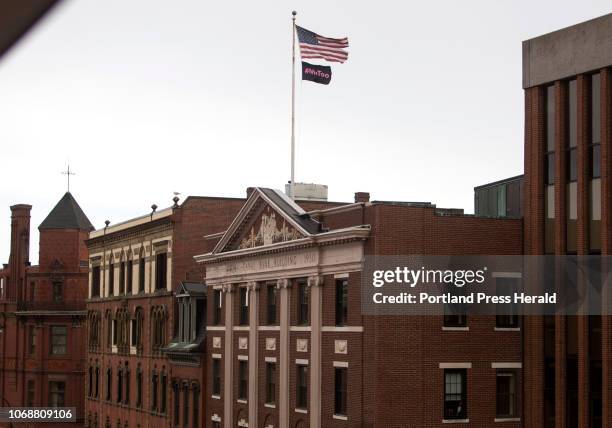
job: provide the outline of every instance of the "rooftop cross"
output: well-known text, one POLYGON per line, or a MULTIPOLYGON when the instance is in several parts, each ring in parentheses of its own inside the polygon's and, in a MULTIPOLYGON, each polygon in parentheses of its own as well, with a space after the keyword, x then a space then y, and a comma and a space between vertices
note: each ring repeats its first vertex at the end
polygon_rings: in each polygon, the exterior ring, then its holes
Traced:
POLYGON ((76 175, 75 173, 70 170, 70 167, 68 163, 67 170, 62 172, 62 174, 67 176, 67 191, 70 192, 70 176, 72 175, 76 175))

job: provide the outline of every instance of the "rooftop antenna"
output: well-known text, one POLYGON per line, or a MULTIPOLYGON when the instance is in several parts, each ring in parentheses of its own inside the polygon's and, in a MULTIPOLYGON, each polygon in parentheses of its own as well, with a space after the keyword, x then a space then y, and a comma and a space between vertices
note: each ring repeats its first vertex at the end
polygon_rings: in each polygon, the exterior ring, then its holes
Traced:
POLYGON ((62 174, 67 176, 67 192, 70 192, 70 176, 72 175, 76 175, 75 173, 70 170, 70 166, 68 163, 67 168, 67 170, 62 172, 62 174))

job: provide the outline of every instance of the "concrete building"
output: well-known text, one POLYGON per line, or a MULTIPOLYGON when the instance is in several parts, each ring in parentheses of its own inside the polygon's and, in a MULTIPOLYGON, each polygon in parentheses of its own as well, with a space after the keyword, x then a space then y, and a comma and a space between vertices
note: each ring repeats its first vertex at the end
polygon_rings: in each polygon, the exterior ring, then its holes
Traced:
MULTIPOLYGON (((523 86, 525 93, 525 252, 529 255, 610 255, 612 251, 612 140, 612 14, 610 14, 523 42, 523 86)), ((525 427, 612 427, 612 318, 593 316, 559 316, 527 317, 525 321, 525 427)), ((604 296, 602 304, 610 308, 609 296, 604 296)))
MULTIPOLYGON (((37 266, 30 266, 30 205, 15 205, 11 207, 11 242, 9 263, 4 265, 0 272, 0 399, 3 407, 76 407, 76 423, 83 423, 83 391, 85 352, 85 300, 87 296, 87 251, 85 240, 93 227, 71 194, 66 193, 39 227, 40 237, 39 262, 37 266)), ((74 423, 56 424, 45 423, 44 426, 74 426, 74 423)))

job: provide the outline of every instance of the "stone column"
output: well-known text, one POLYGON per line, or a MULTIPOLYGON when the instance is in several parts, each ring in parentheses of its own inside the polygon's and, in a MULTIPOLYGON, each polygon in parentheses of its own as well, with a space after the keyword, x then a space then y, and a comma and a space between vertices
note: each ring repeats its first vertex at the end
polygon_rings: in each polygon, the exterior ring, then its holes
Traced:
POLYGON ((308 279, 308 285, 310 289, 311 305, 311 334, 310 377, 310 392, 309 396, 310 406, 310 428, 321 428, 321 353, 322 299, 321 287, 323 284, 323 276, 310 276, 308 279))
POLYGON ((279 279, 277 282, 277 288, 280 289, 280 312, 279 353, 279 408, 278 412, 279 416, 279 428, 289 428, 289 329, 290 325, 289 296, 289 291, 290 281, 287 279, 279 279))
POLYGON ((248 393, 249 413, 248 417, 249 427, 258 427, 258 384, 258 324, 259 317, 258 300, 258 284, 254 282, 247 283, 247 288, 249 295, 249 339, 248 343, 249 357, 249 388, 248 393))
POLYGON ((223 392, 224 408, 223 426, 226 428, 232 428, 233 412, 233 323, 233 290, 234 288, 232 284, 224 284, 222 287, 223 297, 225 298, 223 303, 225 307, 225 331, 224 366, 223 392))

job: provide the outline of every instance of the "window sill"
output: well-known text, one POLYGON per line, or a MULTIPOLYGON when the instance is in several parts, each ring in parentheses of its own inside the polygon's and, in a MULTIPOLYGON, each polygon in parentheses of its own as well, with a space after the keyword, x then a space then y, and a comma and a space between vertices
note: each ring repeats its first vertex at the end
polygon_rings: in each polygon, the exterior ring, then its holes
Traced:
POLYGON ((471 329, 467 326, 457 327, 443 326, 442 329, 442 331, 468 331, 471 329))
POLYGON ((243 399, 237 399, 237 401, 236 399, 237 403, 244 404, 248 404, 247 400, 243 399))
POLYGON ((219 399, 221 399, 220 395, 215 395, 214 393, 211 397, 213 399, 221 400, 219 399))
POLYGON ((307 411, 307 409, 299 408, 295 408, 295 412, 305 414, 309 413, 307 411))
POLYGON ((463 423, 469 423, 470 420, 468 419, 444 419, 443 418, 442 423, 446 424, 463 423))
POLYGON ((348 417, 346 415, 334 414, 333 415, 333 419, 341 420, 346 421, 348 420, 348 417))
POLYGON ((495 417, 494 422, 498 423, 501 422, 520 422, 521 420, 521 418, 515 417, 509 417, 505 418, 501 417, 500 418, 496 418, 495 417))
POLYGON ((521 331, 521 328, 519 327, 496 327, 495 326, 494 331, 498 331, 502 332, 507 331, 521 331))
POLYGON ((272 403, 266 403, 265 402, 264 407, 269 408, 275 409, 276 407, 276 405, 272 403))

